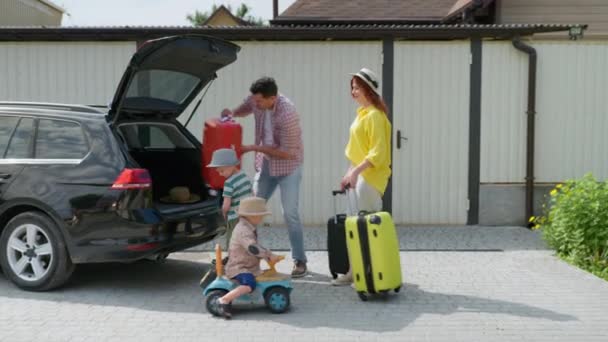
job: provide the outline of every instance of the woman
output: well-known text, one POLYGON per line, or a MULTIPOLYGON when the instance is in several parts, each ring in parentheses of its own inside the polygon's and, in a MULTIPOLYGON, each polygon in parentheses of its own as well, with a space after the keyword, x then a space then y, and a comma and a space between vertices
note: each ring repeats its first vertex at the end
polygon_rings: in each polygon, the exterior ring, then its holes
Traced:
MULTIPOLYGON (((371 212, 380 211, 382 207, 382 198, 391 174, 391 144, 390 139, 391 125, 387 117, 387 107, 380 95, 378 78, 374 72, 366 68, 362 68, 358 73, 352 74, 351 85, 351 96, 360 106, 357 110, 357 114, 350 128, 349 141, 344 152, 351 165, 342 179, 340 184, 342 189, 349 189, 348 194, 350 203, 348 215, 355 215, 357 211, 362 210, 371 212)), ((347 285, 352 283, 352 275, 350 271, 346 274, 340 276, 331 283, 334 285, 347 285)))

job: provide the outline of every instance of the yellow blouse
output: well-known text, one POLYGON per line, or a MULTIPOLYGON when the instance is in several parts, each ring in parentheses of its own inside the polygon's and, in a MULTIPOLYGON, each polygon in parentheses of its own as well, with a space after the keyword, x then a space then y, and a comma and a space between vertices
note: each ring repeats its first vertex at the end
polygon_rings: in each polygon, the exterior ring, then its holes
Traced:
POLYGON ((349 141, 345 150, 345 156, 355 167, 366 160, 373 165, 364 170, 361 174, 365 181, 383 194, 386 188, 391 172, 391 143, 390 139, 391 125, 385 113, 373 106, 365 107, 361 107, 357 109, 357 115, 350 128, 349 141))

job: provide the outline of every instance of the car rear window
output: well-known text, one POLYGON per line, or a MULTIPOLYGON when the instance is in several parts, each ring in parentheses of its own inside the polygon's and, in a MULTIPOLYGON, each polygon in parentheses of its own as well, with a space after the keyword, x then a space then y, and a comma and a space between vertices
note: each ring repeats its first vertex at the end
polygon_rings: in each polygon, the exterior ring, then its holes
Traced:
POLYGON ((129 98, 150 98, 163 100, 176 104, 182 104, 191 94, 200 81, 197 77, 185 73, 167 70, 142 70, 137 73, 129 87, 126 97, 127 99, 125 103, 130 103, 129 98))
POLYGON ((71 121, 49 120, 39 120, 36 142, 35 159, 82 159, 87 153, 89 149, 83 130, 79 124, 71 121))
POLYGON ((155 149, 191 149, 195 147, 191 141, 175 126, 171 124, 159 123, 126 123, 119 125, 119 134, 120 134, 130 150, 155 149))

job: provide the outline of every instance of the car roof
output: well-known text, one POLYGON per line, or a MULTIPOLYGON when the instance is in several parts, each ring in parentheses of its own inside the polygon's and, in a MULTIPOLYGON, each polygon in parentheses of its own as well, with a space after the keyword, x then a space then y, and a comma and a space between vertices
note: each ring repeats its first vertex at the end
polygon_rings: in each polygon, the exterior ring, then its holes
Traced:
POLYGON ((75 118, 86 119, 94 119, 105 120, 105 116, 107 113, 107 107, 101 107, 81 105, 34 102, 8 102, 0 101, 0 113, 7 114, 15 114, 42 117, 47 117, 73 119, 75 118))

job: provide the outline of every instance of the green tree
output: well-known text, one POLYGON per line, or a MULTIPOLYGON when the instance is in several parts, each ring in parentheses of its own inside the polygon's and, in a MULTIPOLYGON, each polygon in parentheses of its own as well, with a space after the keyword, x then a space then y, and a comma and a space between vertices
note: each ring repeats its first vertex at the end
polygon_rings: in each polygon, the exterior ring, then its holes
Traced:
MULTIPOLYGON (((233 11, 230 5, 225 5, 229 12, 230 12, 235 16, 248 22, 253 25, 258 26, 262 26, 265 24, 265 20, 261 18, 257 17, 257 18, 249 14, 251 9, 252 8, 243 3, 237 8, 236 12, 233 11)), ((210 11, 202 12, 197 10, 192 14, 188 14, 186 18, 193 26, 203 26, 205 21, 207 21, 209 18, 220 6, 214 4, 210 11)))

